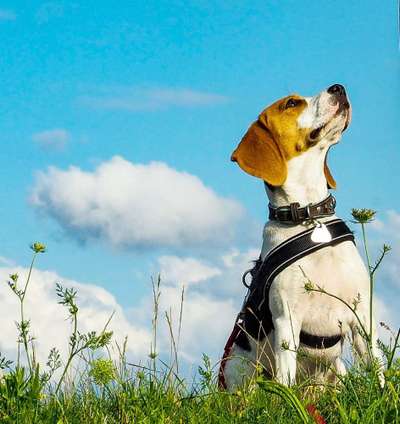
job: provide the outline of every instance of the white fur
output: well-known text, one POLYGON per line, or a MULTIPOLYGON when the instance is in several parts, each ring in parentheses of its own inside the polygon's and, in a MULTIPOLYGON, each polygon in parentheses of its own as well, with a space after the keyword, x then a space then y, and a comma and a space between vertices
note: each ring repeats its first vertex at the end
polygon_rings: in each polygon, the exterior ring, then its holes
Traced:
MULTIPOLYGON (((352 242, 346 241, 335 246, 322 249, 303 258, 288 267, 275 278, 270 290, 269 304, 273 319, 274 329, 266 339, 259 343, 251 339, 251 351, 245 351, 234 344, 231 353, 231 358, 225 364, 225 379, 228 389, 232 390, 249 378, 255 371, 254 363, 260 363, 281 383, 290 385, 303 373, 308 376, 314 376, 317 380, 324 381, 331 379, 334 373, 341 375, 345 374, 346 370, 341 360, 342 348, 341 343, 327 349, 314 349, 304 346, 300 346, 309 358, 297 358, 296 350, 299 348, 299 335, 301 330, 314 335, 332 336, 337 334, 352 335, 356 349, 362 358, 366 358, 366 344, 357 329, 358 325, 354 314, 341 302, 325 294, 305 292, 304 286, 309 281, 351 304, 359 297, 360 301, 357 310, 365 328, 369 329, 369 276, 357 249, 352 242), (288 345, 290 349, 282 349, 283 342, 288 345)), ((320 201, 328 195, 327 184, 323 169, 324 161, 327 151, 332 144, 337 143, 348 117, 343 115, 333 118, 338 108, 325 90, 317 96, 306 99, 308 105, 298 120, 299 127, 316 128, 328 122, 321 140, 314 146, 300 155, 288 161, 288 176, 283 186, 267 192, 271 205, 282 206, 294 202, 299 202, 301 206, 320 201)), ((262 258, 272 249, 290 237, 305 230, 311 225, 287 225, 274 221, 270 221, 265 224, 263 235, 262 258)), ((376 358, 381 358, 377 346, 376 331, 373 323, 373 353, 376 358)), ((325 222, 337 216, 320 219, 325 222)), ((383 384, 383 374, 380 378, 383 384)))

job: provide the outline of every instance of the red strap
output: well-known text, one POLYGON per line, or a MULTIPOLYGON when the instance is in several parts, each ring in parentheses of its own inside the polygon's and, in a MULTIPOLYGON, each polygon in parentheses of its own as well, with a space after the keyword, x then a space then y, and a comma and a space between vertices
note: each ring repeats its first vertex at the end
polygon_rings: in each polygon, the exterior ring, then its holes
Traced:
POLYGON ((325 419, 321 416, 316 407, 314 404, 309 404, 305 407, 307 411, 314 420, 316 424, 326 424, 326 423, 325 419))
POLYGON ((236 322, 235 325, 228 339, 224 348, 224 352, 220 363, 220 366, 218 378, 218 385, 220 389, 224 389, 225 390, 227 388, 225 378, 224 371, 227 359, 229 358, 233 344, 235 341, 238 335, 241 330, 238 324, 236 322))

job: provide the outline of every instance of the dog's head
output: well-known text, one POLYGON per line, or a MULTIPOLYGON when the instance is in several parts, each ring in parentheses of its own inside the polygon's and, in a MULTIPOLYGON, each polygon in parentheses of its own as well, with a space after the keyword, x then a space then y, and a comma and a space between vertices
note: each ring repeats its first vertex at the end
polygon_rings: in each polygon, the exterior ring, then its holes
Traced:
MULTIPOLYGON (((335 84, 313 97, 302 97, 296 94, 281 99, 265 109, 251 126, 232 155, 231 160, 236 161, 244 171, 254 176, 261 178, 271 186, 282 186, 287 178, 287 162, 294 157, 304 154, 315 146, 327 152, 330 146, 338 142, 342 133, 347 127, 351 118, 351 107, 343 85, 335 84)), ((325 159, 324 172, 329 188, 335 188, 336 184, 329 170, 325 159)))

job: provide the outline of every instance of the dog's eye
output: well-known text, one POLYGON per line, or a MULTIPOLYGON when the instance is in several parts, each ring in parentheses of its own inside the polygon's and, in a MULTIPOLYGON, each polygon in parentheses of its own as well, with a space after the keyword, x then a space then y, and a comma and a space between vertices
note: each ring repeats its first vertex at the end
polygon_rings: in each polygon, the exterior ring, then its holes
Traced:
POLYGON ((286 102, 285 109, 295 107, 299 104, 299 101, 291 98, 292 99, 290 99, 286 102))

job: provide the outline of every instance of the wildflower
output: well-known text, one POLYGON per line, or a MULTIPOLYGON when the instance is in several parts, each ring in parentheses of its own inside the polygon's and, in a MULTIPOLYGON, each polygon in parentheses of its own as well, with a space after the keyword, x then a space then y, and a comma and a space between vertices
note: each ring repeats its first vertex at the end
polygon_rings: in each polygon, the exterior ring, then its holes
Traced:
POLYGON ((312 292, 310 291, 314 290, 314 286, 312 282, 310 281, 308 281, 304 286, 305 291, 308 292, 312 292))
POLYGON ((255 367, 257 375, 261 375, 262 374, 264 369, 261 363, 257 362, 256 367, 255 367))
POLYGON ((288 342, 284 340, 281 345, 281 349, 284 350, 289 350, 289 344, 288 342))
POLYGON ((14 273, 16 274, 10 274, 9 276, 11 280, 15 283, 16 283, 19 277, 18 274, 14 273))
POLYGON ((353 310, 356 311, 358 306, 361 302, 361 297, 360 293, 358 293, 356 298, 355 298, 352 300, 353 310))
POLYGON ((46 246, 43 244, 39 242, 35 242, 29 247, 36 253, 44 253, 46 250, 46 246))
POLYGON ((387 331, 391 331, 390 327, 385 323, 384 322, 380 322, 380 326, 387 330, 387 331))
POLYGON ((356 222, 362 224, 368 223, 372 221, 376 213, 377 212, 371 209, 361 208, 363 209, 357 209, 353 208, 352 211, 352 215, 356 222))
POLYGON ((157 358, 158 354, 155 352, 150 352, 149 354, 149 358, 153 360, 157 358))
POLYGON ((107 385, 111 381, 115 379, 115 368, 112 360, 99 358, 91 362, 91 368, 89 372, 89 376, 91 376, 97 385, 107 385))

